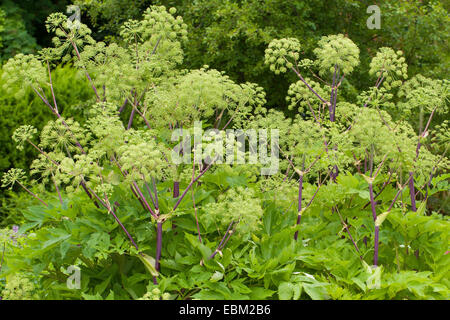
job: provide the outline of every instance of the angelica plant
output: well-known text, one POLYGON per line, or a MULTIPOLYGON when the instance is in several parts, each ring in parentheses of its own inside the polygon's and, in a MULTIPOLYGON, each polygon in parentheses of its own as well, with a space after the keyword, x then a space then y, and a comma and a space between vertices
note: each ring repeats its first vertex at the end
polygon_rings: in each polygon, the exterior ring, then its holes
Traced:
MULTIPOLYGON (((314 61, 299 57, 300 44, 298 40, 289 39, 273 40, 266 50, 265 62, 270 65, 270 69, 276 73, 285 72, 290 69, 301 79, 289 88, 287 99, 290 109, 297 109, 300 114, 309 116, 322 134, 306 133, 306 137, 299 135, 299 147, 293 151, 295 155, 307 154, 309 149, 308 137, 315 141, 319 140, 321 135, 326 155, 322 159, 336 160, 338 154, 342 162, 334 164, 333 180, 337 177, 338 169, 348 168, 351 162, 349 155, 353 157, 359 173, 363 175, 369 186, 370 202, 374 224, 377 219, 375 199, 391 181, 385 181, 379 193, 375 195, 373 185, 379 174, 385 170, 396 170, 401 178, 407 171, 411 202, 411 210, 416 211, 413 171, 432 172, 427 160, 434 157, 425 150, 423 157, 418 161, 421 142, 428 134, 428 129, 433 115, 439 107, 445 106, 442 112, 446 112, 448 84, 442 81, 429 80, 420 76, 405 83, 401 82, 407 79, 407 66, 402 52, 383 47, 376 54, 371 61, 369 74, 377 76, 376 85, 358 96, 358 105, 345 101, 337 101, 338 90, 345 78, 359 63, 359 49, 351 40, 341 35, 323 36, 314 52, 318 58, 314 61), (422 132, 423 120, 421 120, 418 144, 414 142, 416 138, 410 125, 400 120, 395 121, 387 111, 393 111, 397 108, 405 108, 405 114, 410 114, 412 109, 428 110, 430 117, 422 132), (310 71, 315 78, 319 79, 320 83, 302 75, 301 69, 310 71), (398 95, 406 100, 395 103, 393 89, 399 88, 398 95), (327 105, 330 123, 325 122, 323 115, 327 105), (318 74, 331 80, 323 80, 310 69, 316 67, 318 74), (330 90, 330 98, 326 99, 326 89, 330 90)), ((374 264, 378 265, 378 249, 379 225, 375 224, 375 243, 374 264)), ((301 211, 301 186, 303 179, 303 170, 297 169, 300 174, 300 181, 298 210, 301 211)), ((309 128, 304 123, 302 128, 309 128)))
MULTIPOLYGON (((32 230, 36 235, 6 251, 1 274, 32 272, 40 275, 38 284, 48 289, 65 280, 67 266, 78 265, 88 279, 79 292, 63 293, 58 289, 41 291, 45 297, 163 299, 186 298, 265 299, 277 292, 279 296, 300 298, 357 297, 381 293, 369 283, 376 276, 401 269, 402 259, 410 263, 410 251, 398 253, 398 248, 420 247, 417 270, 434 270, 443 265, 440 248, 445 238, 445 222, 434 216, 422 216, 429 193, 445 190, 445 183, 433 177, 448 166, 447 150, 440 145, 448 140, 446 121, 434 129, 435 115, 444 116, 448 113, 448 81, 438 81, 417 76, 407 82, 407 66, 402 53, 386 47, 375 53, 368 72, 376 81, 374 85, 349 96, 346 91, 351 85, 351 74, 359 65, 359 48, 353 41, 342 34, 325 36, 319 40, 313 57, 302 57, 302 41, 293 38, 273 39, 265 52, 265 62, 275 74, 291 72, 298 78, 285 95, 294 117, 288 117, 280 110, 265 108, 265 91, 256 83, 239 83, 209 65, 192 71, 183 69, 183 50, 188 34, 187 27, 175 10, 153 5, 138 19, 125 21, 116 40, 108 43, 94 40, 88 27, 70 28, 63 14, 52 14, 47 21, 47 29, 54 34, 53 46, 31 56, 18 55, 4 64, 2 76, 7 84, 19 88, 31 87, 54 117, 40 132, 26 124, 18 128, 12 137, 20 151, 28 143, 36 152, 28 180, 23 169, 11 169, 2 176, 3 187, 21 187, 41 203, 24 210, 23 231, 32 230), (84 74, 93 91, 82 120, 66 117, 58 107, 58 94, 53 85, 50 68, 62 61, 70 61, 84 74), (255 164, 256 151, 263 159, 269 146, 271 154, 280 153, 279 171, 270 176, 261 176, 264 161, 255 164), (232 156, 239 161, 228 161, 221 150, 232 156), (199 142, 198 129, 208 129, 199 142), (278 135, 267 135, 266 129, 278 131, 278 135), (429 225, 440 232, 432 237, 429 225), (419 229, 413 238, 408 230, 419 229), (417 244, 419 235, 428 241, 417 244), (415 200, 423 199, 417 211, 415 200)), ((437 284, 429 275, 420 275, 431 287, 437 284)), ((13 287, 24 289, 7 279, 8 297, 13 287)), ((442 298, 446 292, 442 288, 430 295, 442 298)), ((35 290, 24 281, 25 295, 35 290)))

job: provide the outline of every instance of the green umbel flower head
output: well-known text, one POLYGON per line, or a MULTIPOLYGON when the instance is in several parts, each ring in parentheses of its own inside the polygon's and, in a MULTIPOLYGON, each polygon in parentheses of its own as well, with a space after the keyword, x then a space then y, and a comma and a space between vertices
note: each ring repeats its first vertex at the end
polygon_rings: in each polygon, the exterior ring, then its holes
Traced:
POLYGON ((23 150, 25 142, 32 139, 35 134, 37 133, 37 129, 30 125, 23 125, 15 130, 13 134, 12 138, 17 144, 17 149, 22 150, 23 150))
POLYGON ((282 39, 275 39, 271 41, 268 47, 265 51, 265 64, 270 65, 270 70, 274 72, 275 74, 284 73, 295 65, 299 58, 300 54, 301 46, 299 41, 295 38, 284 38, 282 39))
POLYGON ((261 206, 261 199, 257 198, 253 189, 239 187, 228 190, 225 194, 220 195, 216 203, 209 203, 203 207, 204 211, 208 213, 208 218, 210 217, 219 222, 221 226, 225 227, 233 221, 236 223, 239 221, 236 227, 236 231, 244 234, 248 234, 257 230, 261 224, 261 218, 263 214, 263 210, 261 206))
POLYGON ((427 78, 421 75, 417 75, 404 83, 399 89, 398 96, 406 100, 399 104, 399 108, 408 114, 410 114, 415 111, 422 110, 430 114, 436 107, 436 113, 443 114, 448 113, 449 109, 450 89, 449 91, 450 80, 440 80, 427 78))
POLYGON ((17 182, 22 182, 25 178, 25 174, 24 170, 16 168, 12 168, 9 170, 3 175, 2 180, 2 187, 9 187, 9 189, 12 189, 13 185, 17 182))
MULTIPOLYGON (((289 104, 289 110, 297 109, 299 113, 304 113, 311 114, 310 108, 315 109, 317 102, 321 102, 317 98, 317 97, 304 83, 304 82, 299 80, 298 82, 291 84, 288 91, 288 95, 286 96, 286 100, 289 104)), ((321 97, 325 96, 325 90, 321 87, 319 83, 312 80, 306 77, 305 80, 321 97)))
POLYGON ((38 89, 44 85, 48 77, 46 69, 36 56, 32 55, 17 54, 14 58, 10 58, 3 67, 2 78, 4 82, 3 87, 7 93, 13 95, 18 99, 22 98, 30 86, 42 94, 38 89))
POLYGON ((90 133, 80 126, 80 124, 71 118, 66 119, 58 118, 57 120, 48 122, 41 132, 41 141, 40 145, 44 148, 57 151, 73 153, 81 151, 77 143, 85 147, 90 139, 90 133))
POLYGON ((318 42, 318 46, 314 51, 318 59, 316 62, 319 68, 321 74, 334 73, 335 67, 339 68, 341 74, 350 74, 359 63, 359 49, 353 41, 341 34, 336 35, 325 36, 318 42))
POLYGON ((407 65, 405 62, 402 51, 398 51, 396 52, 392 49, 387 47, 383 47, 379 49, 376 55, 372 60, 370 66, 369 75, 375 75, 379 78, 383 77, 384 80, 382 85, 388 90, 392 88, 398 87, 402 84, 402 80, 407 78, 407 65))

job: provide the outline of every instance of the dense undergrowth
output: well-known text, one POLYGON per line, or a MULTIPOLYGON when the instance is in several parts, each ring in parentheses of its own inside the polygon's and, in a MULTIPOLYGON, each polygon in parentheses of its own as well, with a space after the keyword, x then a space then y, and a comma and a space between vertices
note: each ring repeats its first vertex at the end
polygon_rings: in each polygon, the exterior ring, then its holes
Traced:
MULTIPOLYGON (((304 57, 301 38, 274 39, 264 51, 266 67, 277 75, 291 73, 297 78, 286 94, 286 100, 295 117, 289 118, 277 109, 266 109, 266 92, 255 83, 236 83, 223 73, 207 66, 194 70, 183 69, 183 44, 188 38, 187 26, 173 8, 153 6, 145 11, 141 20, 128 20, 120 29, 120 41, 108 43, 94 41, 86 24, 73 29, 63 14, 51 14, 45 25, 54 36, 54 47, 44 49, 36 55, 16 55, 3 66, 2 79, 6 91, 14 90, 19 98, 32 90, 40 100, 39 108, 45 108, 55 116, 38 132, 28 118, 11 136, 18 149, 34 150, 36 155, 27 178, 23 169, 10 169, 2 175, 2 185, 16 191, 23 188, 31 198, 12 194, 13 213, 0 235, 2 253, 0 283, 3 299, 449 299, 449 220, 443 211, 427 206, 430 197, 448 192, 448 123, 435 121, 448 115, 448 82, 417 75, 409 80, 403 52, 383 47, 373 57, 367 72, 374 85, 357 93, 355 101, 342 98, 343 85, 360 62, 358 46, 343 34, 324 36, 317 42, 312 56, 304 57), (56 80, 50 70, 61 62, 72 62, 90 85, 91 97, 75 116, 59 100, 56 80), (259 133, 259 151, 268 149, 271 156, 280 155, 277 170, 262 175, 268 163, 252 163, 251 134, 240 144, 226 144, 226 148, 244 163, 225 163, 220 151, 223 141, 243 134, 237 129, 259 133), (201 141, 194 139, 193 153, 179 139, 199 123, 207 133, 201 141), (66 284, 74 265, 80 270, 80 288, 74 289, 66 284), (208 152, 201 152, 199 141, 208 152)), ((79 103, 74 96, 68 106, 79 103)))

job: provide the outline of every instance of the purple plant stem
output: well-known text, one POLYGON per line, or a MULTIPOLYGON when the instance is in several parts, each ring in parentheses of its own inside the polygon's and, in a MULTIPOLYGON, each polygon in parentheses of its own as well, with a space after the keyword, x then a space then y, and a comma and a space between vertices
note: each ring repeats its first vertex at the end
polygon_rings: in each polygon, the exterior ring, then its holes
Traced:
MULTIPOLYGON (((335 84, 336 88, 335 89, 334 98, 332 102, 333 112, 333 122, 335 121, 335 117, 337 102, 337 94, 338 88, 341 82, 342 81, 344 76, 343 76, 340 81, 339 84, 335 84)), ((338 78, 340 74, 340 70, 338 66, 338 72, 337 70, 338 78)))
POLYGON ((156 182, 153 176, 152 178, 152 182, 154 190, 155 196, 155 207, 158 211, 159 209, 159 203, 157 189, 156 182))
POLYGON ((48 154, 35 145, 31 140, 27 139, 26 141, 32 145, 37 151, 43 155, 51 162, 56 166, 59 166, 59 164, 48 156, 48 154))
POLYGON ((87 188, 86 183, 85 185, 84 181, 81 181, 80 184, 81 185, 83 189, 89 197, 89 198, 93 200, 94 205, 98 208, 99 208, 99 206, 97 202, 93 197, 87 188))
MULTIPOLYGON (((377 266, 378 264, 379 241, 379 231, 380 227, 375 225, 375 231, 374 229, 375 234, 374 239, 374 265, 377 266)), ((410 176, 407 182, 400 189, 397 193, 390 205, 387 211, 388 212, 390 212, 398 197, 406 184, 407 184, 412 180, 412 176, 410 176)), ((375 203, 373 197, 373 191, 372 184, 369 184, 370 197, 371 197, 372 212, 374 215, 374 223, 376 220, 375 203)))
POLYGON ((188 186, 184 191, 183 193, 179 198, 173 209, 173 211, 175 211, 177 207, 178 207, 182 200, 184 198, 188 191, 192 186, 211 166, 214 161, 212 161, 195 179, 191 180, 190 184, 188 186))
POLYGON ((119 114, 123 112, 124 109, 128 102, 128 98, 126 98, 123 105, 119 108, 119 114))
POLYGON ((139 249, 137 245, 130 234, 129 233, 125 227, 121 222, 120 220, 116 215, 113 209, 110 210, 110 211, 113 216, 122 229, 126 234, 129 239, 132 243, 135 248, 139 251, 139 249))
POLYGON ((133 245, 136 249, 136 250, 140 250, 139 249, 137 245, 130 234, 117 216, 112 208, 108 205, 101 199, 99 197, 93 190, 88 187, 87 187, 90 191, 97 199, 108 211, 108 212, 112 214, 114 218, 119 225, 126 234, 129 239, 133 245))
POLYGON ((57 113, 58 111, 58 109, 54 92, 52 80, 51 74, 50 67, 48 60, 47 61, 47 66, 49 75, 50 87, 53 99, 54 105, 54 109, 57 113))
MULTIPOLYGON (((328 102, 326 101, 308 84, 297 70, 293 67, 291 69, 293 70, 300 79, 307 87, 310 91, 316 95, 322 102, 323 103, 328 104, 328 102)), ((287 61, 286 58, 285 60, 287 61)))
MULTIPOLYGON (((345 228, 348 234, 350 239, 358 253, 360 253, 360 251, 358 247, 351 234, 347 225, 345 225, 345 228)), ((362 259, 362 257, 360 254, 360 258, 362 259)))
POLYGON ((158 222, 157 225, 157 240, 156 247, 155 264, 155 268, 159 273, 160 269, 160 263, 162 248, 162 225, 163 223, 162 222, 158 222))
POLYGON ((374 265, 376 266, 378 265, 378 261, 379 243, 379 226, 375 226, 375 230, 374 245, 374 265))
POLYGON ((234 225, 232 231, 231 229, 228 233, 228 235, 223 243, 219 248, 220 252, 223 248, 225 248, 226 245, 230 239, 233 233, 234 233, 238 223, 240 222, 238 220, 234 225))
POLYGON ((408 184, 410 193, 411 205, 411 210, 415 212, 417 211, 415 195, 415 189, 414 185, 413 172, 409 172, 409 176, 410 178, 408 184))
POLYGON ((131 128, 133 120, 136 110, 137 109, 133 108, 130 115, 129 121, 127 126, 127 130, 129 130, 131 128))
POLYGON ((158 215, 155 214, 155 213, 150 206, 142 193, 136 182, 132 181, 134 182, 132 182, 135 188, 143 202, 144 202, 145 206, 150 213, 155 219, 156 220, 158 220, 158 215))
MULTIPOLYGON (((383 81, 384 79, 384 76, 381 77, 381 73, 380 76, 377 80, 376 86, 377 90, 383 81)), ((368 100, 364 105, 364 107, 367 107, 368 103, 369 103, 371 99, 370 96, 368 100)))
POLYGON ((373 188, 373 184, 371 183, 369 183, 369 187, 370 199, 372 214, 374 222, 375 222, 377 217, 376 210, 376 204, 374 198, 373 188))
MULTIPOLYGON (((303 173, 302 175, 301 173, 299 182, 298 201, 298 215, 296 225, 298 226, 300 223, 301 219, 302 201, 303 182, 303 173)), ((297 242, 298 236, 298 230, 297 230, 294 235, 294 240, 296 240, 297 242)))
MULTIPOLYGON (((305 211, 311 205, 317 194, 323 184, 327 179, 331 172, 331 170, 330 170, 325 177, 321 183, 320 182, 314 193, 312 197, 304 209, 305 211)), ((300 186, 299 184, 299 207, 300 209, 298 210, 300 213, 301 209, 301 196, 300 191, 301 193, 300 186)), ((299 213, 297 220, 297 225, 299 225, 301 221, 301 216, 299 213)), ((296 235, 298 238, 298 232, 297 230, 294 236, 294 239, 297 240, 296 235)), ((299 180, 303 181, 303 176, 301 175, 299 180)))
POLYGON ((35 194, 31 191, 18 181, 15 181, 24 189, 36 199, 38 200, 47 207, 48 207, 48 204, 42 200, 35 194))
POLYGON ((47 99, 45 99, 32 85, 32 89, 39 97, 50 109, 52 113, 58 117, 69 132, 74 140, 77 146, 81 151, 84 155, 86 153, 79 142, 76 138, 68 125, 64 120, 60 114, 50 105, 47 99))
MULTIPOLYGON (((357 252, 360 253, 360 251, 356 243, 353 238, 349 229, 347 225, 342 218, 336 205, 336 212, 337 212, 342 223, 347 233, 357 252)), ((362 259, 362 257, 360 254, 360 259, 362 259)))
MULTIPOLYGON (((89 81, 98 101, 100 101, 101 100, 96 88, 86 68, 83 66, 85 73, 86 76, 88 80, 89 81)), ((69 40, 71 43, 74 49, 79 60, 80 61, 81 61, 81 57, 75 42, 73 40, 69 40)), ((66 36, 68 40, 69 38, 66 32, 61 28, 60 28, 66 36)))
POLYGON ((209 258, 210 259, 214 258, 217 253, 218 253, 221 247, 227 236, 228 235, 231 228, 234 223, 234 221, 232 221, 229 225, 221 241, 214 252, 209 258))
MULTIPOLYGON (((113 161, 116 165, 124 178, 125 177, 129 174, 128 173, 126 170, 122 170, 121 166, 120 165, 117 161, 117 160, 113 154, 112 159, 113 157, 113 161)), ((135 190, 133 186, 134 185, 130 185, 130 188, 132 192, 136 197, 142 206, 144 210, 148 210, 147 209, 145 205, 135 190)))
POLYGON ((150 188, 145 180, 144 179, 144 183, 147 190, 150 196, 150 198, 156 210, 157 208, 158 210, 158 206, 154 199, 151 191, 150 188))
MULTIPOLYGON (((375 194, 374 199, 375 199, 383 192, 385 188, 389 183, 392 177, 393 173, 393 171, 391 171, 389 175, 388 180, 384 182, 381 188, 377 194, 375 194)), ((365 206, 362 208, 364 209, 372 202, 368 201, 370 202, 367 202, 365 206)))
POLYGON ((173 198, 178 198, 180 194, 179 191, 179 183, 178 181, 174 181, 173 186, 173 198))
POLYGON ((47 107, 49 107, 52 113, 56 115, 56 111, 53 108, 49 103, 47 99, 45 99, 32 85, 31 87, 32 89, 44 103, 47 107))

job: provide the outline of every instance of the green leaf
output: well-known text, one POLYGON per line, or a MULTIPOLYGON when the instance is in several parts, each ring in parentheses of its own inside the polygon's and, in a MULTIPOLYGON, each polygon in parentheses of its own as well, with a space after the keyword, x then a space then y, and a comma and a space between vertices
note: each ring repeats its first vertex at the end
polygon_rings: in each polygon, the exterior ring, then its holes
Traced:
POLYGON ((137 256, 142 262, 145 266, 152 276, 157 277, 159 273, 158 272, 155 267, 155 262, 156 262, 154 258, 144 253, 138 255, 137 256))
POLYGON ((326 288, 322 285, 324 284, 314 283, 313 284, 307 283, 303 283, 303 287, 306 293, 314 300, 321 300, 328 299, 329 297, 326 288))
POLYGON ((217 271, 211 276, 210 281, 212 282, 216 282, 222 280, 224 275, 222 275, 224 274, 218 271, 217 271))
POLYGON ((375 223, 375 226, 381 226, 381 225, 387 217, 388 216, 390 212, 388 211, 386 212, 385 212, 377 216, 375 223))

